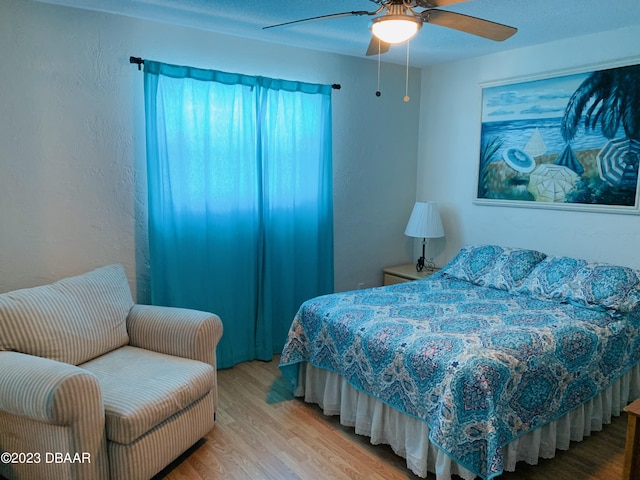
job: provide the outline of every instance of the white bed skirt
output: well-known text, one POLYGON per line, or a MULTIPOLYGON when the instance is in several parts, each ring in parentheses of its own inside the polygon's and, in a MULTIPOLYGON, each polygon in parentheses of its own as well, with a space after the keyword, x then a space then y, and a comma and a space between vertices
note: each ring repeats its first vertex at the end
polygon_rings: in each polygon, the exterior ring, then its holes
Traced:
MULTIPOLYGON (((318 404, 326 415, 340 415, 340 423, 346 426, 355 427, 355 433, 370 437, 371 444, 389 444, 395 453, 405 458, 409 469, 420 477, 426 477, 428 472, 434 473, 437 480, 451 480, 451 476, 455 474, 466 480, 476 479, 476 475, 458 464, 429 441, 429 427, 422 421, 404 414, 354 388, 345 380, 335 373, 303 363, 299 371, 299 385, 294 396, 303 397, 306 402, 318 404)), ((628 402, 640 396, 640 366, 636 366, 601 394, 557 420, 535 430, 509 443, 504 450, 504 471, 514 471, 518 461, 525 461, 532 465, 537 464, 539 458, 554 458, 556 449, 567 450, 571 441, 582 441, 584 437, 602 429, 603 425, 611 422, 612 416, 619 416, 628 402)))

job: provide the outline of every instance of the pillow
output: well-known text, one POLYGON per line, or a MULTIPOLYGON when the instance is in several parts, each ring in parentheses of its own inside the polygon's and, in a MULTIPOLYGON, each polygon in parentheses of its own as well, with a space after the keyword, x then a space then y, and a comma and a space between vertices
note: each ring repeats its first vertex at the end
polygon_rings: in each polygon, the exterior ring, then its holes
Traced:
POLYGON ((128 343, 128 335, 126 327, 126 317, 133 304, 130 288, 122 265, 109 265, 81 275, 64 279, 49 285, 34 287, 0 294, 0 351, 15 351, 72 364, 78 365, 128 343))
MULTIPOLYGON (((620 304, 617 309, 620 312, 625 313, 629 313, 635 310, 636 311, 640 312, 640 283, 634 287, 635 288, 630 289, 625 298, 620 304)), ((637 276, 640 277, 640 273, 636 271, 637 276)))
POLYGON ((476 245, 463 247, 456 257, 442 270, 444 275, 480 285, 505 290, 512 290, 518 287, 535 267, 540 262, 547 256, 543 253, 532 250, 504 247, 492 245, 476 245))
POLYGON ((538 298, 556 300, 588 307, 599 307, 626 312, 631 311, 640 300, 640 296, 632 294, 638 287, 640 283, 640 272, 632 269, 600 262, 593 262, 567 257, 549 257, 540 263, 518 289, 519 293, 529 294, 538 298))

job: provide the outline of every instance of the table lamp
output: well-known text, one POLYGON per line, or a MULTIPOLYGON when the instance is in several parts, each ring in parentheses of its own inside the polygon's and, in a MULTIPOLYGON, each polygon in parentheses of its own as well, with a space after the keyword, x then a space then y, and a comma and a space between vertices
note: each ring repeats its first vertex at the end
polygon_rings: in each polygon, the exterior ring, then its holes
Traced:
MULTIPOLYGON (((411 213, 407 226, 404 233, 408 236, 423 239, 422 248, 422 255, 418 260, 416 266, 416 271, 422 271, 425 266, 425 251, 426 239, 443 237, 445 235, 437 204, 434 202, 416 202, 411 213)), ((436 265, 429 261, 429 267, 432 268, 436 265)))

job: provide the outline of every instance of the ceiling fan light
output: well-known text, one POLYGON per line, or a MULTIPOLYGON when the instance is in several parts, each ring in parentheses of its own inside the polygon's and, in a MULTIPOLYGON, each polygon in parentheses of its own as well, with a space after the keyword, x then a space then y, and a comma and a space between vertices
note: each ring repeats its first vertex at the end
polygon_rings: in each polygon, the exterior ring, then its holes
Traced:
POLYGON ((412 38, 422 26, 422 22, 417 18, 407 15, 384 15, 373 20, 370 28, 373 34, 382 41, 391 44, 395 44, 402 43, 412 38))

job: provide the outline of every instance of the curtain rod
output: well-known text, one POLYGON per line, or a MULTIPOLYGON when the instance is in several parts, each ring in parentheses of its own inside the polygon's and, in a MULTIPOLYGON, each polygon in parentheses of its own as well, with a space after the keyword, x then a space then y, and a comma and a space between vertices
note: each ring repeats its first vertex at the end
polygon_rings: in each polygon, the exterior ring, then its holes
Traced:
MULTIPOLYGON (((139 72, 141 69, 141 67, 144 63, 144 59, 143 59, 139 57, 130 56, 129 60, 131 64, 137 64, 139 72)), ((339 84, 333 84, 330 86, 334 89, 341 89, 341 85, 339 84)))

